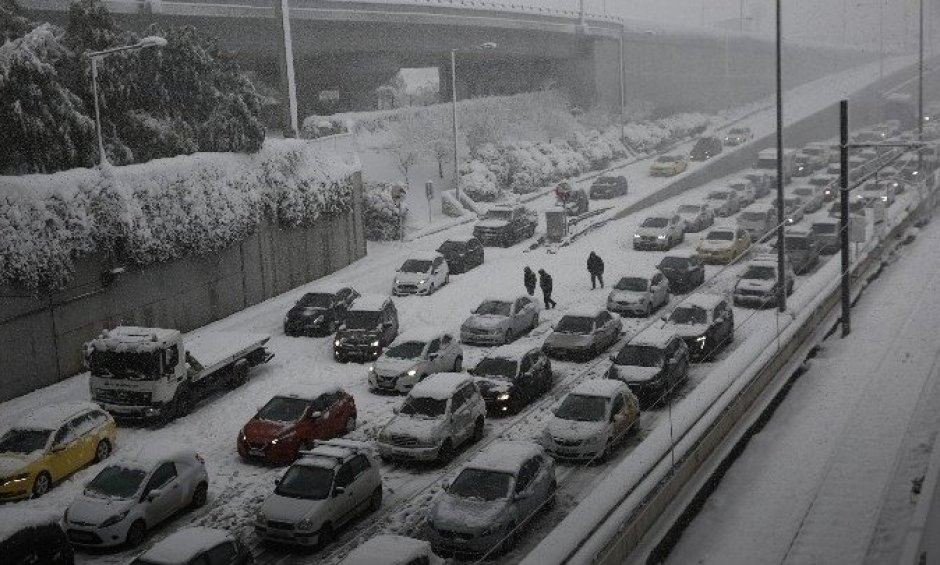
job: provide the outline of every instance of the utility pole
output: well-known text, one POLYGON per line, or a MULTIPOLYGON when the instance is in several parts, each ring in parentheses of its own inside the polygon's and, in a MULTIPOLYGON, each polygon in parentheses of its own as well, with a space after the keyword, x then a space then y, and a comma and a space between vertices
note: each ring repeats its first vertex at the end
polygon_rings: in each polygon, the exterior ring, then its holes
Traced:
POLYGON ((299 130, 295 75, 292 48, 292 40, 290 24, 290 9, 288 0, 274 0, 275 14, 280 24, 282 33, 278 35, 278 64, 281 81, 281 95, 282 103, 288 115, 284 117, 284 137, 297 137, 299 130))
POLYGON ((777 176, 777 266, 778 272, 777 305, 780 312, 786 312, 786 297, 787 285, 785 267, 785 232, 784 201, 783 148, 783 111, 782 88, 782 43, 781 6, 782 0, 776 0, 776 138, 777 154, 776 158, 777 176))
POLYGON ((841 267, 841 297, 842 315, 841 319, 842 337, 846 337, 851 332, 850 311, 851 306, 850 297, 849 217, 849 194, 848 183, 849 179, 848 156, 849 147, 848 128, 848 100, 841 100, 839 105, 840 113, 840 220, 839 228, 840 232, 841 267))
POLYGON ((619 115, 620 123, 620 140, 623 144, 625 135, 624 109, 625 105, 625 88, 624 65, 624 26, 621 22, 619 42, 619 71, 620 93, 620 111, 619 115))

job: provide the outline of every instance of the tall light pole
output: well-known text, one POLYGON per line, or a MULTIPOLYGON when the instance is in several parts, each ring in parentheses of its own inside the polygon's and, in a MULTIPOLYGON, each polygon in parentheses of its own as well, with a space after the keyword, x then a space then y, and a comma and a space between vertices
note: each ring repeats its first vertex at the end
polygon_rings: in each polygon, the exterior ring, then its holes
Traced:
POLYGON ((163 47, 168 43, 165 38, 157 36, 149 36, 140 40, 137 44, 117 47, 104 50, 86 53, 85 56, 89 58, 91 63, 91 71, 94 105, 96 131, 99 155, 99 166, 103 167, 108 164, 103 142, 98 95, 97 74, 97 66, 98 60, 115 53, 125 51, 134 50, 152 47, 163 47))
POLYGON ((619 118, 620 122, 620 142, 624 144, 625 130, 624 114, 625 100, 625 88, 624 65, 624 26, 622 22, 620 27, 619 48, 619 64, 620 108, 619 118))
MULTIPOLYGON (((451 78, 452 102, 452 125, 454 172, 454 179, 455 195, 458 202, 460 198, 459 175, 458 142, 457 103, 456 78, 456 53, 461 49, 453 48, 450 52, 451 78)), ((486 42, 474 47, 478 50, 488 50, 497 48, 497 44, 493 42, 486 42)))
POLYGON ((786 311, 786 303, 785 238, 783 156, 783 112, 782 89, 782 45, 781 0, 776 0, 776 106, 777 190, 777 277, 778 281, 777 298, 778 311, 782 312, 786 311))

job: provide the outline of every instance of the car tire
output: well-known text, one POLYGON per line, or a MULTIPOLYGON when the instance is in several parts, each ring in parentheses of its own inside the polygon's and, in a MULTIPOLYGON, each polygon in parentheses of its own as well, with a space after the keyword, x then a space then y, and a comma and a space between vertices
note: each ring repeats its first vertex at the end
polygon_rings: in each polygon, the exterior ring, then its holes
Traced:
POLYGON ((318 539, 318 544, 320 548, 325 547, 332 543, 335 537, 334 531, 331 523, 327 522, 321 528, 319 532, 318 539))
POLYGON ((357 424, 357 414, 353 414, 347 418, 344 427, 344 435, 347 435, 355 431, 357 424))
POLYGON ((200 482, 196 487, 193 493, 190 508, 197 509, 206 505, 207 501, 208 484, 204 482, 200 482))
POLYGON ((462 364, 463 360, 462 356, 458 356, 455 360, 453 367, 453 372, 461 372, 462 370, 462 364))
POLYGON ((504 334, 503 338, 503 342, 504 344, 508 344, 512 342, 514 338, 513 334, 511 329, 507 329, 504 334))
POLYGON ((146 524, 142 519, 138 519, 129 528, 125 538, 125 545, 128 547, 133 548, 138 546, 143 543, 144 539, 146 536, 146 524))
POLYGON ((438 452, 438 461, 441 463, 446 464, 451 461, 454 456, 454 450, 450 439, 446 439, 441 446, 438 452))
POLYGON ((95 463, 99 463, 110 456, 111 452, 111 445, 109 439, 103 439, 98 442, 96 447, 95 454, 93 461, 95 463))
POLYGON ((52 486, 52 479, 50 474, 46 471, 41 471, 36 477, 33 484, 32 493, 32 498, 38 498, 48 493, 52 486))
POLYGON ((652 309, 649 300, 646 304, 646 306, 644 314, 644 318, 649 318, 652 312, 652 309))
POLYGON ((374 512, 378 511, 381 507, 383 496, 383 492, 380 484, 373 492, 370 497, 369 502, 369 511, 374 512))
POLYGON ((474 424, 474 429, 473 434, 470 442, 475 444, 479 442, 483 439, 485 432, 485 423, 484 418, 478 417, 474 424))
POLYGON ((517 542, 519 535, 516 524, 515 522, 510 522, 507 528, 506 534, 502 541, 499 549, 499 553, 504 555, 510 552, 517 542))
POLYGON ((449 276, 450 278, 450 273, 449 273, 445 275, 444 284, 445 285, 449 284, 450 281, 449 276))

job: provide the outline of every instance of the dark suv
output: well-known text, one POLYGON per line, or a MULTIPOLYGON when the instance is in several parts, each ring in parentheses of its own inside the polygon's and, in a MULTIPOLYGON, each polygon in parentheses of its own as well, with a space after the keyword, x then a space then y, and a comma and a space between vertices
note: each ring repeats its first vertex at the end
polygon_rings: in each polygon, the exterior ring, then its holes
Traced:
POLYGON ((721 138, 712 136, 700 138, 693 147, 690 153, 690 160, 695 161, 705 161, 721 153, 723 149, 721 138))
POLYGON ((399 325, 397 310, 392 300, 388 297, 375 295, 360 297, 355 304, 347 313, 344 321, 335 335, 333 344, 334 358, 343 363, 353 360, 363 362, 377 359, 385 346, 389 345, 398 335, 399 325))
POLYGON ((733 341, 734 335, 734 323, 733 310, 727 300, 721 296, 704 293, 695 293, 686 298, 678 307, 673 310, 668 320, 666 328, 673 331, 683 339, 689 350, 690 361, 702 361, 710 358, 733 341))
POLYGON ((288 312, 284 321, 284 333, 289 336, 305 335, 314 336, 323 336, 333 334, 344 319, 346 312, 360 295, 357 291, 347 286, 334 291, 325 291, 306 293, 288 312))
POLYGON ((659 404, 668 397, 674 394, 688 378, 689 354, 688 347, 672 328, 666 329, 655 327, 650 327, 635 336, 622 347, 619 352, 611 356, 612 365, 608 371, 607 377, 625 382, 639 399, 642 406, 651 406, 659 404))
POLYGON ((589 190, 589 198, 594 199, 609 198, 626 195, 628 192, 628 180, 623 176, 599 176, 592 184, 589 190))
POLYGON ((694 254, 690 252, 679 252, 672 254, 666 255, 658 265, 659 270, 663 273, 669 282, 669 287, 673 293, 682 293, 691 291, 705 282, 705 268, 703 262, 694 254))
POLYGON ((553 380, 550 360, 538 347, 526 351, 516 346, 504 346, 490 352, 469 372, 474 376, 489 413, 499 415, 516 412, 551 389, 553 380))
POLYGON ((50 513, 47 517, 32 514, 36 510, 15 512, 11 511, 1 516, 4 521, 9 520, 10 527, 5 528, 6 532, 0 534, 0 553, 3 557, 3 563, 9 565, 31 565, 35 564, 52 565, 72 565, 74 561, 74 551, 59 523, 59 516, 54 516, 50 513))
POLYGON ((480 241, 473 237, 466 238, 468 239, 450 240, 445 241, 436 251, 443 255, 448 265, 449 273, 454 274, 463 273, 475 267, 483 264, 484 260, 484 249, 480 241))

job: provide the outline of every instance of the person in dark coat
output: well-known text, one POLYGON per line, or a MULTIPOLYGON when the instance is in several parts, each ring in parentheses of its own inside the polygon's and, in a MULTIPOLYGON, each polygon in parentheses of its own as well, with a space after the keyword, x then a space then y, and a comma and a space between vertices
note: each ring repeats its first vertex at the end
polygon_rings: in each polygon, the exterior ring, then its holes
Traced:
POLYGON ((527 265, 524 269, 524 285, 527 291, 530 296, 534 295, 537 280, 535 272, 527 265))
POLYGON ((591 251, 587 260, 587 269, 591 278, 592 290, 596 288, 596 283, 599 282, 601 288, 604 288, 603 276, 604 268, 604 261, 593 251, 591 251))
POLYGON ((538 271, 539 275, 539 284, 543 293, 544 305, 545 309, 549 309, 553 308, 558 304, 552 299, 551 295, 553 288, 553 283, 552 278, 543 268, 538 271))

